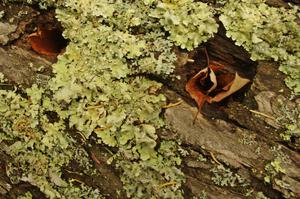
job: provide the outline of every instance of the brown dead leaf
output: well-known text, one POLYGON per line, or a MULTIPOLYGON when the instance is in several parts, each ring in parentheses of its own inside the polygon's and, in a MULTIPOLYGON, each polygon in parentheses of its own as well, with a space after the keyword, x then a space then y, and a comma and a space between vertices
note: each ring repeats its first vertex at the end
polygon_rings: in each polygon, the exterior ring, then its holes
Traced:
MULTIPOLYGON (((203 88, 204 86, 205 80, 207 79, 209 71, 211 71, 212 70, 207 67, 199 72, 192 78, 189 80, 185 87, 186 90, 195 101, 196 101, 199 108, 200 109, 201 109, 205 101, 207 101, 208 96, 205 94, 205 90, 198 87, 197 84, 202 84, 203 88)), ((213 85, 207 90, 209 90, 214 87, 215 87, 215 83, 213 81, 213 85)))
POLYGON ((218 88, 220 88, 224 90, 225 89, 226 91, 226 86, 230 85, 230 83, 234 80, 235 76, 235 74, 231 73, 220 73, 222 74, 218 74, 217 85, 218 83, 218 88))
POLYGON ((243 87, 250 82, 250 80, 245 78, 240 77, 237 72, 235 75, 235 77, 232 82, 228 83, 223 89, 224 91, 219 93, 215 96, 213 98, 209 98, 208 101, 209 103, 218 102, 219 102, 232 94, 239 90, 243 87))
POLYGON ((216 61, 210 60, 208 58, 209 66, 208 67, 212 69, 214 71, 218 71, 224 69, 224 65, 216 61))
POLYGON ((57 56, 67 44, 67 41, 64 39, 60 30, 54 28, 50 29, 38 27, 37 32, 33 33, 32 34, 28 36, 28 40, 30 41, 32 49, 38 53, 41 54, 49 56, 57 56))
POLYGON ((219 102, 239 90, 251 81, 241 77, 236 73, 234 74, 222 71, 223 67, 221 64, 213 64, 203 69, 187 82, 185 89, 190 95, 197 103, 199 110, 200 110, 205 102, 211 103, 215 102, 219 102), (223 72, 215 75, 215 71, 223 72), (212 92, 216 95, 210 96, 212 92))

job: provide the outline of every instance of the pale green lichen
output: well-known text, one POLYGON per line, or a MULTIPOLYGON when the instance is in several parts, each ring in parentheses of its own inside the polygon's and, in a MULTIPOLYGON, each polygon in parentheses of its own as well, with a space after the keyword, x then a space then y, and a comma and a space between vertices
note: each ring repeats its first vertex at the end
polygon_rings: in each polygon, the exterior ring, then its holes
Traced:
POLYGON ((243 133, 242 136, 243 137, 238 140, 239 142, 240 143, 246 145, 255 145, 257 143, 255 139, 256 139, 256 135, 250 134, 247 132, 248 133, 243 133))
POLYGON ((265 0, 255 0, 251 1, 243 0, 230 0, 224 7, 221 12, 222 12, 220 19, 227 31, 226 35, 236 41, 236 44, 244 47, 251 55, 251 59, 256 60, 272 60, 279 61, 280 65, 279 70, 288 75, 286 82, 287 86, 293 90, 296 94, 300 94, 300 35, 299 26, 296 21, 297 19, 297 6, 290 9, 270 7, 265 2, 265 0))
POLYGON ((162 85, 139 76, 140 73, 166 75, 171 73, 174 67, 175 55, 171 50, 173 45, 165 38, 164 33, 159 30, 155 21, 151 20, 144 10, 150 10, 149 6, 140 2, 126 3, 117 2, 107 7, 107 11, 103 10, 98 14, 83 9, 82 5, 67 1, 66 5, 71 7, 68 9, 57 9, 57 16, 65 28, 64 36, 71 40, 64 55, 60 57, 58 63, 53 66, 56 77, 52 79, 50 84, 55 100, 59 103, 68 102, 68 110, 59 112, 60 118, 69 118, 70 126, 75 126, 87 139, 93 131, 99 139, 99 143, 119 148, 118 152, 114 157, 116 163, 123 172, 121 179, 124 184, 124 188, 129 196, 139 198, 154 196, 181 196, 180 186, 183 180, 183 174, 176 168, 179 163, 165 153, 156 150, 156 129, 163 126, 163 120, 159 117, 161 106, 165 104, 165 97, 155 93, 162 85), (166 181, 176 181, 176 186, 159 189, 149 189, 147 184, 152 184, 155 188, 166 181), (117 20, 109 14, 111 9, 116 11, 116 15, 121 18, 117 20), (129 18, 128 23, 121 21, 129 18), (128 8, 133 13, 125 12, 128 8), (138 170, 142 172, 140 178, 138 170), (141 25, 134 30, 133 27, 141 25), (77 8, 77 12, 72 11, 77 8), (87 20, 86 15, 90 16, 87 20))
POLYGON ((201 192, 198 196, 194 196, 190 199, 208 199, 207 194, 204 190, 202 191, 201 192))
POLYGON ((290 159, 286 160, 285 156, 280 155, 270 162, 266 164, 265 168, 265 172, 264 181, 273 185, 280 187, 281 191, 284 195, 285 198, 294 198, 295 196, 295 194, 294 193, 290 191, 291 186, 290 182, 288 182, 281 176, 286 173, 286 167, 287 169, 289 162, 290 164, 290 159))
POLYGON ((4 17, 5 13, 5 11, 3 10, 1 11, 0 12, 0 19, 4 17))
MULTIPOLYGON (((181 161, 180 156, 176 153, 177 147, 175 143, 170 141, 165 141, 161 143, 157 153, 153 154, 156 155, 144 161, 135 162, 131 162, 127 160, 123 160, 118 162, 117 166, 123 169, 125 174, 121 178, 125 186, 125 190, 127 191, 127 196, 131 198, 183 198, 182 192, 179 188, 184 179, 182 173, 176 166, 180 165, 181 161), (163 184, 172 182, 170 186, 165 186, 163 184)), ((129 157, 125 150, 121 155, 129 157)))
POLYGON ((265 174, 264 181, 268 183, 271 183, 271 180, 275 178, 277 178, 275 177, 281 173, 285 173, 286 172, 284 168, 282 166, 282 162, 280 158, 275 158, 274 160, 267 164, 266 163, 265 170, 266 173, 265 174))
POLYGON ((287 106, 285 102, 282 100, 279 101, 280 105, 281 117, 278 117, 277 120, 279 122, 285 127, 285 131, 279 134, 284 141, 291 141, 292 138, 296 140, 299 140, 300 138, 300 103, 296 103, 292 106, 287 106))
POLYGON ((269 197, 265 196, 263 192, 258 192, 255 197, 255 199, 271 199, 269 197))
POLYGON ((218 26, 216 22, 213 17, 213 10, 207 4, 200 2, 195 2, 192 0, 171 0, 169 1, 163 1, 158 3, 155 10, 150 15, 154 17, 159 19, 160 24, 170 33, 169 39, 173 41, 179 46, 188 50, 191 50, 196 47, 203 42, 207 41, 213 34, 217 32, 218 26))
POLYGON ((292 186, 289 181, 288 181, 283 177, 292 162, 292 161, 288 155, 284 153, 282 146, 278 145, 279 146, 275 146, 271 147, 271 150, 274 156, 274 159, 267 163, 265 166, 264 171, 265 169, 264 176, 264 181, 273 185, 274 186, 280 187, 281 191, 284 195, 285 198, 292 198, 294 197, 294 193, 290 191, 292 186))
POLYGON ((201 154, 200 153, 197 160, 201 162, 207 162, 207 158, 205 157, 201 154))
POLYGON ((219 165, 210 170, 213 174, 214 176, 211 178, 213 182, 217 185, 222 187, 225 186, 235 187, 238 186, 247 186, 248 184, 245 179, 238 174, 233 172, 230 168, 226 168, 222 165, 219 165))
MULTIPOLYGON (((6 144, 3 150, 14 159, 7 164, 6 172, 12 183, 16 184, 21 181, 28 182, 36 186, 50 198, 65 198, 65 193, 70 191, 75 192, 85 198, 91 198, 91 194, 97 193, 97 190, 92 190, 89 188, 74 187, 70 182, 66 181, 61 178, 61 167, 67 165, 73 158, 77 149, 75 142, 66 132, 63 119, 53 123, 49 122, 48 116, 44 113, 50 111, 47 106, 42 106, 46 91, 35 86, 27 90, 27 98, 22 97, 13 91, 8 91, 0 90, 0 95, 1 113, 0 117, 1 135, 1 141, 8 140, 10 144, 6 144)), ((101 198, 100 193, 93 198, 101 198)))
MULTIPOLYGON (((174 44, 190 50, 205 42, 216 32, 218 27, 213 17, 214 10, 205 4, 197 1, 187 0, 182 1, 174 0, 113 1, 107 0, 82 0, 78 1, 68 0, 28 0, 27 3, 37 3, 43 8, 55 5, 57 17, 65 29, 63 34, 70 42, 64 54, 58 57, 58 62, 52 66, 55 75, 43 89, 34 86, 25 92, 29 98, 22 97, 14 92, 1 91, 0 105, 1 117, 1 141, 9 140, 5 152, 12 157, 12 161, 8 164, 7 173, 13 183, 26 181, 36 186, 49 198, 75 198, 80 195, 84 198, 102 198, 98 190, 83 185, 79 187, 61 177, 62 167, 67 165, 72 159, 81 160, 80 165, 88 164, 88 170, 92 170, 85 151, 78 151, 77 144, 66 132, 71 126, 87 139, 94 133, 97 137, 98 143, 114 147, 119 150, 107 161, 115 164, 122 174, 121 179, 128 196, 134 198, 183 198, 181 186, 184 181, 183 173, 178 168, 181 162, 180 149, 176 143, 171 141, 162 141, 158 145, 156 131, 164 126, 164 121, 160 116, 161 108, 166 102, 165 97, 157 92, 162 85, 148 79, 144 75, 168 76, 173 72, 176 56, 172 49, 174 44), (58 121, 50 123, 46 111, 57 113, 58 121)), ((285 12, 281 9, 270 8, 261 1, 257 0, 247 4, 245 0, 239 0, 248 12, 242 13, 233 0, 224 7, 221 19, 229 35, 251 52, 254 59, 278 59, 282 65, 281 70, 289 74, 293 73, 292 82, 297 79, 298 48, 298 36, 292 15, 294 11, 285 12), (262 10, 280 22, 284 19, 291 19, 280 26, 275 26, 278 30, 275 35, 266 35, 272 28, 272 21, 263 29, 260 25, 263 17, 262 10), (245 25, 240 15, 250 21, 245 25), (264 46, 270 52, 260 52, 264 46), (284 42, 277 43, 277 36, 284 42), (256 34, 248 35, 249 30, 256 34), (231 4, 235 10, 230 10, 231 4), (286 50, 289 46, 293 49, 286 50), (257 49, 256 45, 262 47, 257 49)), ((244 179, 221 165, 213 170, 213 181, 220 186, 246 185, 244 179)), ((297 84, 288 83, 296 91, 297 84)))
POLYGON ((4 83, 6 80, 4 74, 0 72, 0 83, 4 83))
POLYGON ((63 34, 70 42, 64 54, 58 57, 58 62, 52 66, 55 75, 43 89, 34 86, 26 91, 29 100, 11 92, 3 91, 3 95, 12 95, 5 100, 15 100, 12 106, 17 106, 14 113, 8 105, 8 101, 1 102, 1 110, 5 113, 20 115, 7 115, 2 122, 10 121, 9 125, 4 122, 3 126, 5 136, 9 135, 11 140, 19 139, 8 147, 6 151, 13 159, 8 168, 8 175, 13 182, 26 181, 36 186, 50 198, 56 197, 61 198, 79 195, 93 198, 91 194, 101 197, 97 191, 83 187, 74 187, 72 183, 61 178, 61 167, 66 165, 74 158, 83 157, 88 163, 85 153, 79 153, 75 147, 76 143, 66 132, 70 127, 76 129, 85 139, 89 139, 92 133, 97 136, 98 143, 118 148, 116 152, 108 162, 114 162, 122 174, 121 178, 128 196, 135 198, 155 197, 174 198, 183 198, 181 185, 184 180, 183 174, 178 167, 181 163, 176 142, 162 141, 158 147, 156 130, 165 124, 160 116, 161 108, 166 102, 165 96, 157 93, 162 84, 146 79, 143 74, 151 74, 163 76, 171 74, 173 70, 176 57, 172 50, 173 46, 172 42, 166 38, 166 33, 156 19, 148 14, 156 6, 157 1, 135 1, 129 2, 117 1, 113 3, 109 1, 70 1, 57 2, 56 16, 65 29, 63 34), (52 123, 48 121, 46 112, 53 112, 57 113, 58 121, 52 123), (10 131, 12 125, 20 131, 10 131), (163 186, 167 182, 172 182, 171 186, 163 186), (21 117, 24 113, 28 110, 27 117, 21 117), (40 165, 34 168, 36 164, 40 165))
POLYGON ((274 183, 281 187, 283 191, 286 196, 288 195, 289 189, 288 189, 290 185, 286 183, 286 182, 282 180, 281 176, 286 173, 286 170, 291 162, 291 160, 288 155, 283 152, 282 148, 283 147, 279 145, 277 146, 273 146, 271 147, 271 151, 274 155, 274 159, 269 162, 265 165, 264 180, 267 183, 274 184, 274 183))
POLYGON ((32 194, 29 192, 27 192, 21 195, 18 195, 17 199, 32 199, 32 194))

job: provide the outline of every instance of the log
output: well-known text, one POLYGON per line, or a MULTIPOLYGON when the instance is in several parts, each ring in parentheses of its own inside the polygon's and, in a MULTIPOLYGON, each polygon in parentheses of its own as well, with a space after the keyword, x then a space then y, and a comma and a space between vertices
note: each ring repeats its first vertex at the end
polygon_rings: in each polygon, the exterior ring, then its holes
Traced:
MULTIPOLYGON (((278 71, 276 62, 254 62, 250 60, 250 56, 243 48, 236 46, 232 40, 226 37, 224 28, 221 24, 218 34, 203 45, 188 54, 196 62, 185 65, 177 65, 175 74, 182 76, 180 80, 171 81, 170 79, 156 78, 164 84, 163 92, 171 103, 181 98, 184 102, 179 105, 165 110, 164 115, 166 122, 170 125, 171 131, 163 131, 159 133, 160 139, 181 140, 183 149, 190 153, 183 159, 182 170, 186 176, 186 181, 183 187, 187 199, 194 196, 210 198, 244 198, 247 194, 253 198, 263 192, 265 196, 272 198, 282 198, 287 197, 300 198, 300 157, 299 153, 300 145, 299 140, 292 143, 283 141, 279 134, 284 132, 283 126, 274 118, 279 117, 282 113, 278 100, 288 102, 286 97, 291 93, 283 83, 284 75, 278 71), (206 48, 211 59, 223 63, 229 70, 237 71, 243 76, 252 80, 252 84, 220 104, 205 105, 202 112, 194 119, 198 111, 195 103, 184 89, 186 81, 207 65, 204 49, 206 48), (265 182, 266 175, 270 175, 266 168, 280 158, 284 172, 279 172, 273 176, 269 183, 265 182), (224 184, 217 184, 223 181, 224 184)), ((4 41, 8 44, 0 47, 0 72, 4 74, 11 86, 18 85, 28 87, 34 84, 45 85, 51 76, 51 64, 56 60, 50 60, 31 51, 28 47, 20 45, 15 39, 22 38, 22 19, 17 19, 15 25, 19 28, 5 33, 4 41)), ((74 174, 83 171, 75 162, 64 168, 64 177, 77 179, 93 187, 100 189, 102 193, 110 198, 118 198, 116 191, 122 189, 119 173, 110 165, 106 164, 108 153, 103 146, 90 142, 91 147, 83 146, 88 153, 95 168, 101 173, 96 176, 79 176, 74 174), (92 161, 94 157, 103 164, 92 161)), ((6 176, 5 167, 10 158, 0 150, 0 193, 3 198, 15 198, 20 194, 30 191, 35 198, 46 198, 36 187, 27 183, 13 185, 6 176)), ((29 10, 24 19, 28 24, 37 14, 36 10, 26 6, 21 9, 29 10)), ((286 5, 284 1, 278 0, 267 1, 273 5, 279 6, 286 5)), ((287 103, 288 108, 296 106, 296 100, 287 103)), ((77 134, 70 132, 71 136, 78 140, 77 134)), ((20 10, 19 5, 15 5, 15 12, 20 10)), ((125 199, 125 193, 121 191, 121 197, 125 199)), ((13 6, 10 11, 13 13, 13 6)), ((7 88, 1 85, 2 89, 7 88)), ((295 4, 300 2, 295 0, 295 4)))

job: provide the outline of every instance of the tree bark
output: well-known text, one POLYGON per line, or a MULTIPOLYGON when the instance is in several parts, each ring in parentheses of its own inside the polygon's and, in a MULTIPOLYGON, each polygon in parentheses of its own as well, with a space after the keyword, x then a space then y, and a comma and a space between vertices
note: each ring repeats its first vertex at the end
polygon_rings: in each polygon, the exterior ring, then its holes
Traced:
MULTIPOLYGON (((180 80, 173 81, 164 79, 158 79, 166 85, 163 90, 169 101, 176 102, 180 97, 183 101, 180 105, 164 110, 164 117, 173 130, 160 132, 159 138, 173 140, 178 139, 182 140, 182 148, 190 152, 183 160, 182 169, 187 178, 184 187, 186 198, 205 195, 209 198, 245 198, 246 193, 253 199, 260 192, 271 198, 281 198, 285 197, 300 198, 300 141, 290 142, 283 142, 279 135, 284 131, 283 126, 275 119, 283 113, 278 100, 284 101, 288 107, 295 107, 297 102, 288 100, 286 96, 290 94, 283 81, 285 76, 277 70, 278 66, 275 62, 261 62, 257 63, 250 60, 249 54, 242 48, 235 45, 233 41, 225 36, 225 31, 221 24, 218 34, 204 45, 189 53, 189 57, 195 60, 193 64, 182 65, 178 64, 175 74, 182 76, 180 80), (189 96, 184 88, 187 81, 202 68, 207 65, 206 58, 204 51, 205 47, 208 52, 210 59, 224 64, 229 71, 236 71, 243 76, 252 80, 252 84, 228 99, 224 103, 205 105, 202 113, 197 114, 196 104, 189 96), (221 167, 232 170, 231 176, 227 177, 232 179, 237 174, 245 180, 240 183, 236 180, 234 185, 218 186, 214 179, 221 167), (266 165, 270 164, 277 158, 281 158, 285 172, 272 177, 270 184, 263 181, 267 174, 266 165), (282 186, 286 184, 290 186, 282 186)), ((28 87, 34 83, 44 86, 52 74, 51 65, 55 60, 46 58, 35 53, 30 48, 19 41, 24 41, 25 24, 37 22, 40 15, 34 8, 12 4, 9 16, 15 14, 21 9, 28 10, 27 14, 15 19, 15 27, 11 27, 12 32, 6 32, 4 40, 7 44, 0 47, 0 71, 9 81, 9 85, 2 85, 0 89, 9 89, 16 85, 28 87)), ((118 172, 106 164, 107 151, 101 146, 91 142, 92 147, 85 147, 91 158, 95 157, 104 164, 94 164, 101 176, 77 176, 68 171, 80 172, 81 168, 77 167, 75 163, 66 168, 64 174, 66 178, 76 178, 94 187, 98 187, 103 193, 111 198, 117 198, 116 191, 122 188, 118 172)), ((0 193, 5 198, 17 198, 16 193, 23 193, 30 190, 36 199, 46 197, 34 186, 24 183, 12 185, 6 175, 5 166, 10 158, 0 150, 0 193)), ((268 2, 274 5, 287 5, 282 1, 273 1, 268 2)), ((9 22, 1 22, 7 26, 9 22)), ((76 139, 77 135, 71 134, 76 139)), ((125 198, 124 193, 120 194, 125 198)))

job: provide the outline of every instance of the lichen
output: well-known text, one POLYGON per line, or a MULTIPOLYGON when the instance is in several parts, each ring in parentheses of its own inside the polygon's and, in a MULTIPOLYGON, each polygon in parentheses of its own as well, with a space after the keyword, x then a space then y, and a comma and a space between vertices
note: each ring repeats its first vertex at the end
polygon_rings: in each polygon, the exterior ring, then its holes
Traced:
POLYGON ((285 131, 284 131, 280 133, 281 138, 285 141, 290 141, 293 139, 292 138, 296 140, 294 141, 299 141, 300 137, 300 104, 299 102, 294 104, 293 106, 288 106, 283 100, 279 100, 279 111, 280 109, 282 115, 281 116, 277 118, 277 121, 281 123, 285 128, 285 131))
POLYGON ((245 179, 238 174, 233 172, 230 168, 227 168, 222 165, 219 165, 210 170, 213 174, 212 181, 217 185, 222 187, 225 186, 235 187, 238 186, 247 186, 248 184, 245 179))
POLYGON ((32 194, 29 192, 27 192, 21 195, 18 195, 17 199, 32 199, 32 194))
POLYGON ((255 197, 255 199, 269 199, 269 197, 265 196, 263 192, 258 192, 255 197))
POLYGON ((195 2, 192 0, 171 0, 169 1, 163 1, 158 3, 155 10, 150 15, 154 17, 159 19, 160 24, 170 33, 169 39, 173 41, 179 46, 188 50, 191 50, 196 47, 203 42, 207 41, 213 34, 217 32, 218 26, 216 22, 213 17, 213 9, 206 4, 201 2, 195 2))
MULTIPOLYGON (((7 164, 6 173, 12 183, 16 184, 21 181, 28 182, 36 186, 50 198, 64 198, 66 192, 75 192, 85 198, 90 198, 91 193, 97 193, 97 190, 90 190, 90 188, 81 187, 75 187, 68 181, 61 178, 62 172, 62 166, 66 166, 73 158, 77 149, 75 142, 68 134, 65 129, 64 120, 60 118, 57 122, 51 123, 45 112, 49 111, 51 106, 43 105, 47 100, 46 91, 34 85, 32 88, 26 90, 27 97, 23 97, 19 94, 13 91, 8 91, 0 90, 0 96, 1 112, 0 118, 1 134, 1 141, 8 141, 3 150, 13 159, 7 164)), ((96 194, 94 198, 101 198, 101 194, 96 194)))
POLYGON ((174 198, 183 198, 181 187, 185 177, 178 167, 181 163, 180 150, 177 143, 172 141, 162 141, 158 142, 157 129, 164 127, 164 121, 160 116, 162 107, 166 102, 165 98, 159 91, 161 84, 147 78, 147 75, 169 76, 173 71, 175 66, 176 56, 173 51, 174 43, 188 49, 195 47, 213 35, 217 28, 210 9, 206 4, 189 1, 190 11, 186 3, 176 9, 179 13, 171 12, 181 19, 182 29, 189 28, 189 38, 183 42, 172 39, 175 35, 183 36, 179 28, 174 32, 174 26, 169 26, 163 22, 163 17, 155 17, 151 15, 158 10, 159 6, 167 2, 157 1, 116 1, 112 4, 109 0, 93 1, 67 1, 29 1, 29 3, 42 3, 44 7, 49 5, 56 7, 56 16, 64 28, 63 36, 70 41, 63 55, 58 56, 58 61, 53 66, 54 76, 43 89, 35 86, 23 92, 28 96, 22 97, 14 92, 2 91, 1 111, 5 114, 1 124, 5 140, 13 141, 7 146, 6 153, 13 158, 8 167, 7 174, 13 182, 26 181, 36 186, 50 198, 60 198, 69 197, 80 193, 84 197, 101 197, 97 189, 91 189, 84 185, 80 187, 73 186, 72 181, 63 179, 61 167, 69 164, 74 158, 78 160, 78 156, 88 165, 86 154, 80 152, 75 147, 77 143, 68 133, 68 128, 76 129, 84 139, 89 139, 92 134, 96 136, 98 143, 117 149, 108 162, 115 164, 122 174, 121 179, 128 196, 134 198, 149 198, 153 197, 174 198), (57 116, 57 121, 50 123, 47 112, 55 112, 57 116), (196 35, 191 32, 197 27, 201 27, 196 35), (187 13, 191 14, 183 20, 182 15, 187 13), (10 105, 8 100, 15 102, 10 105), (210 28, 204 28, 206 23, 210 28), (166 37, 170 33, 170 38, 166 37))
MULTIPOLYGON (((135 198, 183 198, 181 187, 185 177, 179 168, 181 161, 180 156, 183 152, 175 141, 158 140, 157 130, 164 127, 164 121, 161 117, 161 108, 166 102, 166 98, 159 91, 161 84, 148 78, 152 76, 166 77, 171 75, 175 66, 176 56, 173 50, 174 45, 185 49, 191 50, 209 39, 217 30, 218 26, 214 18, 214 10, 206 4, 191 0, 115 0, 77 0, 10 0, 38 4, 42 9, 52 5, 56 10, 56 16, 64 28, 63 36, 70 41, 64 53, 58 57, 58 61, 53 66, 54 77, 42 88, 35 85, 26 90, 5 91, 0 89, 0 125, 1 142, 5 143, 5 151, 11 158, 7 167, 7 173, 12 183, 26 181, 37 187, 49 198, 102 198, 98 189, 91 188, 83 183, 79 186, 75 186, 72 181, 62 178, 62 167, 68 165, 74 158, 81 166, 87 165, 87 173, 94 172, 84 149, 78 148, 78 144, 70 135, 69 128, 75 129, 84 139, 90 139, 94 134, 98 143, 116 149, 107 163, 115 165, 122 175, 120 177, 128 197, 135 198), (57 121, 50 121, 48 112, 56 112, 57 121)), ((227 34, 251 53, 253 59, 277 59, 281 65, 280 70, 290 75, 286 81, 289 87, 294 89, 295 93, 299 92, 299 39, 299 32, 295 22, 295 10, 286 10, 282 8, 272 8, 266 5, 263 0, 248 1, 244 0, 235 1, 229 0, 223 9, 220 19, 227 30, 227 34), (266 20, 272 17, 275 20, 266 20)), ((212 170, 214 175, 213 180, 218 186, 227 186, 246 185, 245 179, 221 165, 212 170)), ((265 171, 280 170, 277 163, 272 161, 265 171)), ((219 1, 221 5, 225 1, 219 1)))
POLYGON ((300 35, 299 26, 296 21, 298 19, 297 14, 298 9, 296 6, 289 9, 272 7, 266 4, 264 0, 255 0, 251 1, 243 0, 230 0, 222 9, 220 19, 226 29, 226 35, 234 40, 238 46, 243 46, 251 55, 251 59, 256 60, 271 60, 278 61, 280 65, 279 70, 288 75, 285 81, 288 87, 292 89, 296 95, 300 93, 300 35))
POLYGON ((280 173, 285 173, 285 169, 282 166, 282 162, 280 158, 276 158, 270 162, 266 164, 265 169, 265 174, 264 181, 267 183, 271 183, 271 179, 272 180, 277 177, 280 173))
POLYGON ((1 11, 0 12, 0 19, 4 17, 5 13, 5 11, 3 10, 1 11))

